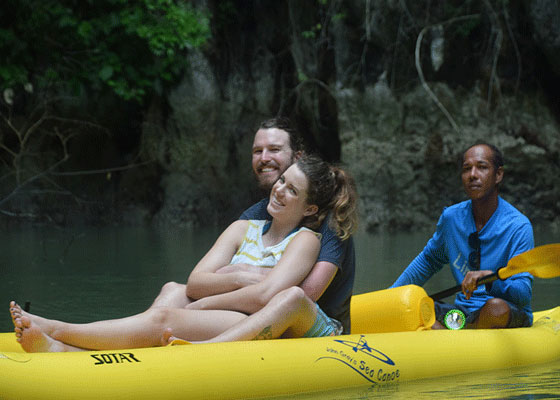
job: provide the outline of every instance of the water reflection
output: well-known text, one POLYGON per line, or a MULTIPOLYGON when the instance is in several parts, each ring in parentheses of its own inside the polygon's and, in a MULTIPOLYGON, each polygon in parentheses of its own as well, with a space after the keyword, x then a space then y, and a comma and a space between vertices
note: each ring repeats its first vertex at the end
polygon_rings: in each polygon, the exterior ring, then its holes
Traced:
POLYGON ((297 396, 300 400, 331 399, 404 399, 426 400, 433 399, 468 399, 477 400, 488 399, 519 400, 542 399, 560 399, 560 361, 556 362, 533 366, 481 372, 392 384, 383 386, 372 386, 309 394, 297 396))

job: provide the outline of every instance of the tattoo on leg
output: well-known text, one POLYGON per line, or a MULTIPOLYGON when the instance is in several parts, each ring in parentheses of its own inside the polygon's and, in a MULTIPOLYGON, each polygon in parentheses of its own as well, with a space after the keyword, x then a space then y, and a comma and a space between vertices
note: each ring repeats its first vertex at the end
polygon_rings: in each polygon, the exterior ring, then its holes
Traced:
POLYGON ((267 326, 253 339, 256 340, 263 340, 272 339, 272 326, 267 326))

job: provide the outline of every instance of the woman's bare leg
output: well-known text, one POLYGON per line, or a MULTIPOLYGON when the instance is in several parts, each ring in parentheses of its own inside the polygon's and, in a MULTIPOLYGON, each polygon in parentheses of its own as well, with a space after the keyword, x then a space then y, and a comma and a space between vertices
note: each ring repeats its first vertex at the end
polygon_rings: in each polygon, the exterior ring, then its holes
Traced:
MULTIPOLYGON (((161 346, 162 334, 166 328, 170 328, 179 335, 187 340, 198 341, 207 340, 218 335, 231 327, 247 316, 239 312, 212 310, 205 311, 158 307, 133 316, 119 319, 100 321, 83 324, 75 324, 42 318, 42 323, 39 327, 44 335, 64 344, 83 349, 100 350, 161 346)), ((11 304, 10 310, 20 308, 11 304)), ((18 313, 11 311, 13 316, 18 313)), ((35 345, 29 344, 30 349, 35 345)), ((30 325, 30 329, 36 325, 30 325)), ((32 318, 28 319, 33 322, 32 318)))
POLYGON ((186 294, 186 285, 175 282, 168 282, 161 288, 160 292, 154 301, 150 308, 163 307, 179 308, 183 308, 188 305, 191 301, 186 294))
POLYGON ((316 304, 307 297, 302 289, 298 287, 292 287, 281 292, 271 299, 269 303, 259 311, 242 320, 224 332, 208 340, 194 341, 182 336, 170 327, 164 331, 163 340, 168 343, 178 338, 185 339, 195 343, 227 342, 232 341, 263 339, 272 339, 282 337, 302 337, 315 323, 317 312, 316 304))

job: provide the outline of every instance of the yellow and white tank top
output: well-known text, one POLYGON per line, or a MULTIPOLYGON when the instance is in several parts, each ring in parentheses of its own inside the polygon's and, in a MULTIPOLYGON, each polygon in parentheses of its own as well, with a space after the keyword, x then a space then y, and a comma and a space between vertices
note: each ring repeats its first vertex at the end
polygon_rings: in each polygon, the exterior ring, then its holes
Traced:
POLYGON ((320 238, 319 234, 305 227, 301 227, 293 231, 279 243, 269 247, 265 247, 262 242, 263 230, 268 221, 264 220, 248 220, 248 228, 242 243, 230 263, 233 264, 243 263, 268 268, 274 267, 278 262, 287 246, 297 233, 304 230, 309 231, 315 234, 320 238))

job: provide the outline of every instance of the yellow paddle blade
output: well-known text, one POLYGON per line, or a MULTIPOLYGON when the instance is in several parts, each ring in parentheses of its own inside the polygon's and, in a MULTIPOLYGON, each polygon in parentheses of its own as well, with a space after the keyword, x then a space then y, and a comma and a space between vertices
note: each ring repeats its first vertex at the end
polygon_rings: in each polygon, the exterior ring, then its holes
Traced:
POLYGON ((505 279, 521 272, 528 272, 536 277, 543 278, 552 278, 560 276, 560 243, 555 243, 536 247, 518 255, 510 259, 507 266, 498 270, 499 279, 505 279))

